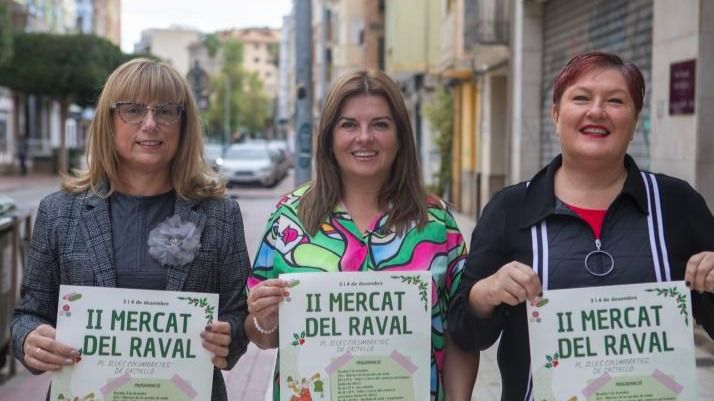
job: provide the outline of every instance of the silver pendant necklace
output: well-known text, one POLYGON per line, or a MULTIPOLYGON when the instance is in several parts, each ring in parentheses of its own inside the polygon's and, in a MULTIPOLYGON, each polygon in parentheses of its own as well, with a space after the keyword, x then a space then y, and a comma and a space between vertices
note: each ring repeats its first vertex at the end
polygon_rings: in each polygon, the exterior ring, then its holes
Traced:
POLYGON ((596 239, 595 242, 596 249, 587 254, 584 260, 584 264, 587 271, 592 275, 598 277, 603 277, 608 275, 614 270, 614 258, 610 253, 601 249, 602 245, 600 239, 596 239))

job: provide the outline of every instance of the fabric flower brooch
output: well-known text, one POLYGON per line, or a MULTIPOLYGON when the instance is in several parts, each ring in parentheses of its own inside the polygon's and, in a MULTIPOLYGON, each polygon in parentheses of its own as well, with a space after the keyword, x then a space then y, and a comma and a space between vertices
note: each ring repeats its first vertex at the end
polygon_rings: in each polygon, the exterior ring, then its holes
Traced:
POLYGON ((163 265, 176 266, 181 266, 190 263, 197 254, 200 247, 200 234, 194 224, 190 222, 182 223, 179 215, 173 215, 155 227, 149 234, 148 242, 149 248, 149 254, 156 260, 163 265))

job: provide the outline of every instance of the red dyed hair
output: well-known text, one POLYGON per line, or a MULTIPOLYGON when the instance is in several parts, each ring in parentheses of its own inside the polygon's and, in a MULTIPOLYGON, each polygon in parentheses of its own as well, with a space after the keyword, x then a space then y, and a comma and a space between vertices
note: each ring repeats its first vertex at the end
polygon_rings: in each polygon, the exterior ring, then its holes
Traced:
POLYGON ((560 100, 565 90, 570 86, 584 73, 596 68, 607 69, 614 69, 619 71, 625 79, 628 91, 634 103, 636 113, 634 115, 638 116, 643 106, 645 90, 645 85, 643 75, 637 66, 630 62, 624 62, 618 55, 595 51, 580 54, 572 58, 563 68, 555 80, 553 91, 553 105, 557 108, 560 100))

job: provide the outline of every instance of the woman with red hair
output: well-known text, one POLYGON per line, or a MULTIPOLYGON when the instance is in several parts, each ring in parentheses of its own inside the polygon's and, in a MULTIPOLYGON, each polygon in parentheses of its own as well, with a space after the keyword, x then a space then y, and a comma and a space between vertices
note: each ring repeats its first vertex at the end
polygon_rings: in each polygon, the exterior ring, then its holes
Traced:
POLYGON ((686 182, 669 176, 641 171, 626 151, 634 135, 645 92, 644 80, 638 67, 613 54, 590 52, 576 56, 567 63, 555 81, 551 114, 563 152, 528 182, 510 186, 495 195, 485 209, 475 229, 462 280, 449 309, 449 331, 454 341, 466 350, 482 350, 491 346, 500 336, 499 355, 503 401, 532 399, 532 389, 525 301, 535 301, 544 289, 558 289, 679 280, 685 280, 691 289, 694 316, 711 335, 714 331, 714 219, 703 198, 686 182))

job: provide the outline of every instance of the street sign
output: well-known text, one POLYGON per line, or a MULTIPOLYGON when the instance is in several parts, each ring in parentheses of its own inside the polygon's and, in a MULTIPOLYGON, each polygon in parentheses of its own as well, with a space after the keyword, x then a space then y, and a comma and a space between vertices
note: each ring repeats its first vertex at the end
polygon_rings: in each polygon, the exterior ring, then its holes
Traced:
POLYGON ((670 64, 670 82, 669 105, 669 111, 670 115, 677 115, 694 114, 695 110, 696 59, 670 64))

